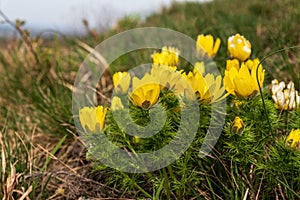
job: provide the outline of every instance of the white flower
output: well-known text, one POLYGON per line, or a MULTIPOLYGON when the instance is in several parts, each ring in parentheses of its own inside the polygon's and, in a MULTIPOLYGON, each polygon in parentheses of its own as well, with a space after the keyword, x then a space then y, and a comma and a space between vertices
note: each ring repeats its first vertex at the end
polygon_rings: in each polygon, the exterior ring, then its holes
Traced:
POLYGON ((272 88, 271 86, 272 97, 274 101, 277 108, 281 110, 294 110, 298 109, 300 102, 300 98, 299 94, 297 90, 295 90, 294 84, 291 80, 287 86, 286 85, 284 82, 280 82, 276 79, 272 81, 272 88))

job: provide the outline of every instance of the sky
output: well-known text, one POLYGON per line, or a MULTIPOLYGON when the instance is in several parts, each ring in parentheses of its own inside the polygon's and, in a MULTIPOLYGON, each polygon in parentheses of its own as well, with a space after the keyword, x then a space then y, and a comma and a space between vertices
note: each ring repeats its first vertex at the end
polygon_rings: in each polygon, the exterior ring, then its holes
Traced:
MULTIPOLYGON (((27 27, 35 29, 52 29, 59 30, 63 32, 75 32, 83 29, 82 20, 84 18, 88 20, 91 26, 100 29, 103 27, 112 26, 116 21, 118 19, 126 15, 132 15, 136 14, 142 17, 144 17, 155 11, 159 11, 161 7, 170 5, 173 0, 0 0, 0 8, 11 20, 20 19, 26 21, 27 27)), ((206 1, 204 0, 175 0, 178 1, 206 1)), ((1 30, 1 23, 0 25, 0 32, 1 30)))

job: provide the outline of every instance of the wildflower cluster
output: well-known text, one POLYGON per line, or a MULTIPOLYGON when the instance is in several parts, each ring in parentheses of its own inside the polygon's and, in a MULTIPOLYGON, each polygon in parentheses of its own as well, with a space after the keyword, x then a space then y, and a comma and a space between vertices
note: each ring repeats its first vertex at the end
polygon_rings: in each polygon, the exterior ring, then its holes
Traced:
MULTIPOLYGON (((265 72, 258 58, 251 59, 251 44, 243 35, 237 34, 228 38, 228 51, 230 59, 226 60, 225 70, 225 74, 224 78, 210 73, 205 73, 206 63, 202 61, 196 62, 193 70, 187 73, 178 69, 180 58, 180 51, 174 47, 164 46, 160 52, 156 52, 151 55, 153 62, 151 69, 140 78, 134 77, 128 72, 116 72, 113 76, 113 84, 117 95, 112 98, 111 106, 110 110, 115 111, 124 109, 124 102, 123 97, 128 97, 132 105, 147 111, 160 102, 161 97, 170 91, 173 95, 179 98, 192 99, 196 97, 201 105, 208 105, 222 100, 230 94, 241 100, 235 100, 234 104, 237 108, 244 103, 248 98, 254 99, 263 87, 265 72), (239 101, 239 105, 235 103, 239 101), (191 90, 186 89, 191 87, 191 90)), ((271 94, 277 109, 290 111, 298 109, 300 98, 298 91, 295 90, 293 82, 291 82, 286 86, 284 82, 279 83, 276 79, 272 81, 271 94)), ((106 113, 108 108, 100 106, 95 108, 87 107, 82 108, 79 113, 80 118, 80 122, 84 130, 94 132, 103 131, 105 122, 106 113)), ((202 58, 213 58, 217 53, 221 43, 218 37, 215 41, 212 35, 206 35, 200 34, 197 38, 196 47, 198 55, 202 58)), ((240 116, 236 116, 231 125, 231 132, 236 133, 242 133, 245 127, 243 120, 240 116)))
POLYGON ((243 37, 237 34, 228 38, 228 49, 231 59, 226 61, 226 67, 224 81, 225 86, 228 93, 232 94, 239 97, 246 98, 257 95, 256 94, 260 91, 258 87, 262 87, 264 79, 264 71, 258 57, 253 60, 249 59, 251 52, 251 46, 250 42, 243 37), (258 73, 258 81, 257 78, 256 73, 258 73))
MULTIPOLYGON (((196 54, 201 58, 193 64, 192 70, 187 71, 181 66, 180 50, 175 47, 165 46, 158 52, 154 52, 151 56, 152 60, 151 67, 140 76, 130 72, 115 72, 112 77, 114 90, 110 108, 100 106, 93 108, 84 106, 79 113, 80 123, 84 131, 95 136, 104 134, 121 148, 135 153, 155 151, 162 148, 175 138, 181 124, 182 111, 192 105, 198 107, 200 112, 199 123, 195 139, 191 145, 191 149, 197 149, 202 144, 209 127, 212 114, 212 105, 227 100, 227 106, 226 124, 222 130, 221 139, 215 148, 217 152, 223 153, 222 158, 224 163, 233 162, 244 167, 237 169, 246 174, 245 170, 255 166, 256 170, 263 173, 274 166, 282 166, 286 163, 280 159, 280 152, 284 152, 289 156, 293 156, 300 148, 300 127, 290 126, 281 119, 281 112, 295 112, 293 116, 300 116, 299 106, 300 102, 300 96, 293 83, 286 84, 276 79, 272 81, 270 92, 264 89, 265 71, 259 58, 251 57, 252 49, 251 43, 242 35, 236 34, 228 38, 227 46, 228 54, 219 68, 224 70, 224 76, 210 73, 210 63, 206 60, 213 59, 217 54, 222 41, 218 38, 214 39, 212 35, 205 35, 201 34, 197 37, 196 48, 196 54), (155 136, 148 138, 142 133, 155 132, 155 136), (267 159, 272 157, 272 162, 267 159)), ((205 160, 197 161, 197 152, 188 153, 189 159, 181 159, 173 164, 174 168, 181 168, 184 162, 184 168, 188 168, 194 165, 203 167, 201 162, 213 167, 215 161, 205 160)), ((173 178, 183 176, 178 172, 170 172, 173 178)), ((183 135, 189 135, 188 129, 184 129, 183 135)), ((90 153, 99 152, 94 146, 90 153)), ((271 173, 266 175, 269 179, 273 179, 271 173)), ((280 170, 274 169, 275 173, 281 174, 280 170)), ((173 157, 171 151, 167 157, 173 157)), ((96 137, 91 137, 86 140, 92 140, 96 137)), ((219 167, 225 166, 222 162, 219 167)), ((191 111, 191 119, 194 117, 191 111)), ((225 113, 219 113, 225 117, 225 113)), ((296 164, 298 170, 300 165, 296 164)))

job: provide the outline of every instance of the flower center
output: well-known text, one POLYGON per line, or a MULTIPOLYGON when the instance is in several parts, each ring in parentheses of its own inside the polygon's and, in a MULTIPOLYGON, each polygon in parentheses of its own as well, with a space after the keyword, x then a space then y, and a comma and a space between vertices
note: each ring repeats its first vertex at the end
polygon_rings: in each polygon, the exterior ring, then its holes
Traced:
POLYGON ((142 103, 142 108, 144 109, 148 109, 150 106, 150 101, 146 100, 142 103))

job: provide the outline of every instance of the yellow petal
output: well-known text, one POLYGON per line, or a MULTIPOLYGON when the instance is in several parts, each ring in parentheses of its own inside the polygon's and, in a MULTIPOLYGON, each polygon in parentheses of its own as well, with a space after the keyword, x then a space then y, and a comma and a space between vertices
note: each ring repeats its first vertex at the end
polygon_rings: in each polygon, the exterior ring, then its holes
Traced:
POLYGON ((96 126, 97 122, 97 118, 96 113, 94 108, 87 107, 83 107, 79 112, 80 122, 82 127, 85 129, 87 128, 90 131, 95 131, 96 126))
POLYGON ((293 130, 291 131, 286 139, 286 145, 293 149, 294 150, 298 150, 300 147, 300 131, 298 128, 297 130, 293 130))
POLYGON ((128 90, 130 84, 130 80, 131 78, 129 73, 125 72, 116 72, 113 76, 113 82, 115 90, 118 92, 126 93, 128 90))
POLYGON ((239 77, 241 77, 245 79, 248 79, 251 84, 252 79, 249 71, 247 66, 246 66, 243 62, 239 71, 239 77))
POLYGON ((237 94, 238 92, 238 95, 244 98, 246 98, 250 96, 253 92, 253 87, 252 89, 251 81, 249 79, 240 77, 238 77, 234 79, 234 84, 236 89, 235 90, 237 94))
POLYGON ((160 53, 155 53, 152 55, 153 63, 158 65, 175 66, 178 64, 179 60, 179 50, 173 47, 170 47, 164 46, 161 51, 160 53))
POLYGON ((217 40, 215 42, 213 50, 213 55, 217 55, 215 54, 218 52, 221 42, 221 41, 218 37, 217 40))
POLYGON ((205 69, 204 62, 196 62, 194 66, 194 71, 196 70, 200 71, 198 72, 202 74, 205 73, 205 69))
POLYGON ((231 132, 233 133, 237 133, 241 134, 243 132, 244 128, 244 123, 242 119, 239 117, 237 115, 231 125, 231 132))
POLYGON ((238 70, 234 67, 231 67, 229 70, 225 70, 225 73, 224 80, 223 80, 226 91, 231 94, 235 95, 235 90, 234 79, 239 76, 238 70))
POLYGON ((239 70, 240 66, 239 61, 237 59, 233 59, 231 60, 227 60, 226 63, 226 70, 230 70, 232 67, 236 68, 237 72, 239 70))
POLYGON ((226 91, 231 94, 235 95, 235 86, 233 82, 230 78, 231 77, 225 76, 223 80, 226 91))
POLYGON ((131 100, 135 105, 145 109, 151 108, 149 107, 153 105, 158 101, 160 90, 160 86, 157 81, 156 78, 151 75, 147 73, 146 73, 142 79, 139 79, 135 77, 132 80, 132 85, 133 91, 130 95, 131 100))
POLYGON ((144 101, 144 99, 142 99, 144 95, 142 94, 140 90, 135 90, 132 94, 131 92, 130 99, 134 105, 139 106, 137 107, 142 107, 142 105, 144 101))
POLYGON ((197 51, 199 52, 201 56, 205 56, 212 57, 216 54, 220 46, 220 42, 221 42, 219 38, 218 37, 214 45, 214 39, 212 35, 208 35, 204 36, 203 34, 199 35, 198 35, 197 39, 197 43, 196 48, 197 46, 197 51))
POLYGON ((124 109, 124 107, 121 100, 118 96, 114 96, 112 99, 111 104, 111 108, 113 111, 117 110, 124 109))
POLYGON ((105 108, 102 106, 97 106, 95 109, 96 114, 97 118, 97 122, 99 123, 101 131, 102 130, 103 130, 105 118, 107 110, 107 108, 105 108))
POLYGON ((235 58, 241 61, 244 61, 249 58, 249 57, 251 53, 251 43, 242 36, 239 33, 228 38, 228 50, 230 54, 231 58, 235 58))

